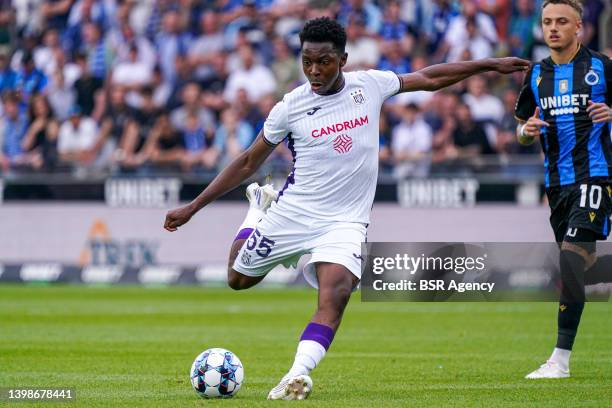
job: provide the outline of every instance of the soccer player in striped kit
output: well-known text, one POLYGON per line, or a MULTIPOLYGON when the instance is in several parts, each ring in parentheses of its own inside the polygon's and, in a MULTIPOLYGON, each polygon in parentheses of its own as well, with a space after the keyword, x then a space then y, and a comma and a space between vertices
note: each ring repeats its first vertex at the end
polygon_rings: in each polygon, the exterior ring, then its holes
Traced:
POLYGON ((310 373, 322 359, 331 344, 352 291, 358 285, 361 275, 361 245, 364 241, 377 182, 379 139, 379 117, 382 104, 387 98, 400 92, 441 89, 476 74, 491 71, 505 74, 528 70, 529 62, 516 58, 490 59, 432 66, 416 72, 403 74, 374 70, 343 73, 342 68, 347 62, 345 29, 338 23, 328 18, 318 18, 307 22, 300 34, 303 70, 309 82, 288 93, 271 111, 260 134, 250 148, 224 169, 208 187, 190 204, 168 212, 164 228, 174 231, 189 220, 197 211, 227 192, 237 187, 255 172, 277 145, 286 139, 294 157, 294 168, 281 191, 277 193, 270 185, 260 186, 254 183, 247 188, 250 208, 231 248, 228 269, 228 283, 233 290, 246 289, 257 284, 278 264, 295 265, 302 255, 312 255, 304 270, 306 280, 319 290, 317 310, 301 336, 293 365, 277 386, 270 391, 268 399, 305 399, 313 388, 310 373))
POLYGON ((569 361, 585 301, 585 284, 609 281, 612 274, 612 256, 596 257, 596 240, 606 240, 610 232, 612 157, 611 129, 612 113, 612 62, 608 57, 582 46, 577 38, 582 27, 582 7, 578 0, 545 0, 542 7, 542 25, 546 41, 552 56, 534 65, 528 73, 522 90, 518 98, 515 114, 519 121, 517 135, 520 143, 529 144, 539 137, 545 156, 545 185, 551 211, 550 221, 556 240, 560 247, 560 268, 562 284, 558 314, 558 326, 557 343, 550 358, 538 369, 527 375, 527 379, 565 378, 570 376, 569 361))

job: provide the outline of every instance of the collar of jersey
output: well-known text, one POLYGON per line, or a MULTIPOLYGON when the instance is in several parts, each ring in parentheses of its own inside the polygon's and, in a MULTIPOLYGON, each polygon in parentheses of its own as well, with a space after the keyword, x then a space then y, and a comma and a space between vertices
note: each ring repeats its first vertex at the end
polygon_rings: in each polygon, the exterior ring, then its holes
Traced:
POLYGON ((583 49, 582 44, 578 43, 578 48, 575 53, 569 61, 570 62, 568 62, 564 64, 559 64, 555 62, 552 58, 552 56, 549 57, 551 64, 551 65, 555 66, 566 65, 573 63, 573 62, 581 52, 583 49))

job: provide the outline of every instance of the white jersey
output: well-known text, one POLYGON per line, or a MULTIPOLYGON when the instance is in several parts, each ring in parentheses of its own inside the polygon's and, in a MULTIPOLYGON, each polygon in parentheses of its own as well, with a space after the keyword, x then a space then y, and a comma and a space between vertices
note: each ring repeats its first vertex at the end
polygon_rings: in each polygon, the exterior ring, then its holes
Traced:
POLYGON ((368 223, 377 183, 379 142, 379 119, 381 107, 385 100, 399 91, 400 85, 399 79, 394 72, 370 70, 345 73, 345 84, 342 90, 332 95, 322 96, 313 92, 308 82, 286 95, 271 111, 264 125, 264 137, 270 144, 278 144, 288 137, 288 145, 294 156, 294 168, 280 194, 277 202, 270 208, 269 213, 279 213, 286 216, 301 215, 317 220, 368 223))

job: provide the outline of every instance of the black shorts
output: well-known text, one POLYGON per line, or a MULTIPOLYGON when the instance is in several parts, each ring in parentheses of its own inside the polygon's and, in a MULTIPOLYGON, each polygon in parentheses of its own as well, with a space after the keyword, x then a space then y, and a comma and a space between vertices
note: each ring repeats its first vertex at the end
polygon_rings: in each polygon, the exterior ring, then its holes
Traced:
POLYGON ((557 242, 563 242, 566 236, 575 238, 577 229, 585 229, 593 232, 597 240, 606 240, 610 232, 610 216, 612 212, 612 188, 609 182, 587 182, 570 185, 546 189, 546 192, 551 210, 550 222, 557 242))

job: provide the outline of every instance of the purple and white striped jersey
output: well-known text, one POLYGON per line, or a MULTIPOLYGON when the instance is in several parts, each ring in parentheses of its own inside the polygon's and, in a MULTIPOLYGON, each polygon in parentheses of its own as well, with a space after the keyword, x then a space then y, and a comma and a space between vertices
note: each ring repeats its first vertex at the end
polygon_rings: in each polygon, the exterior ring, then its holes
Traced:
POLYGON ((312 91, 309 83, 304 84, 286 95, 271 111, 264 125, 264 137, 270 144, 278 144, 287 137, 289 146, 294 156, 294 168, 276 202, 268 212, 289 215, 301 215, 318 220, 368 223, 377 183, 379 140, 379 119, 381 107, 385 100, 399 91, 400 83, 396 74, 389 71, 370 70, 345 73, 345 84, 342 90, 332 95, 321 96, 312 91))

